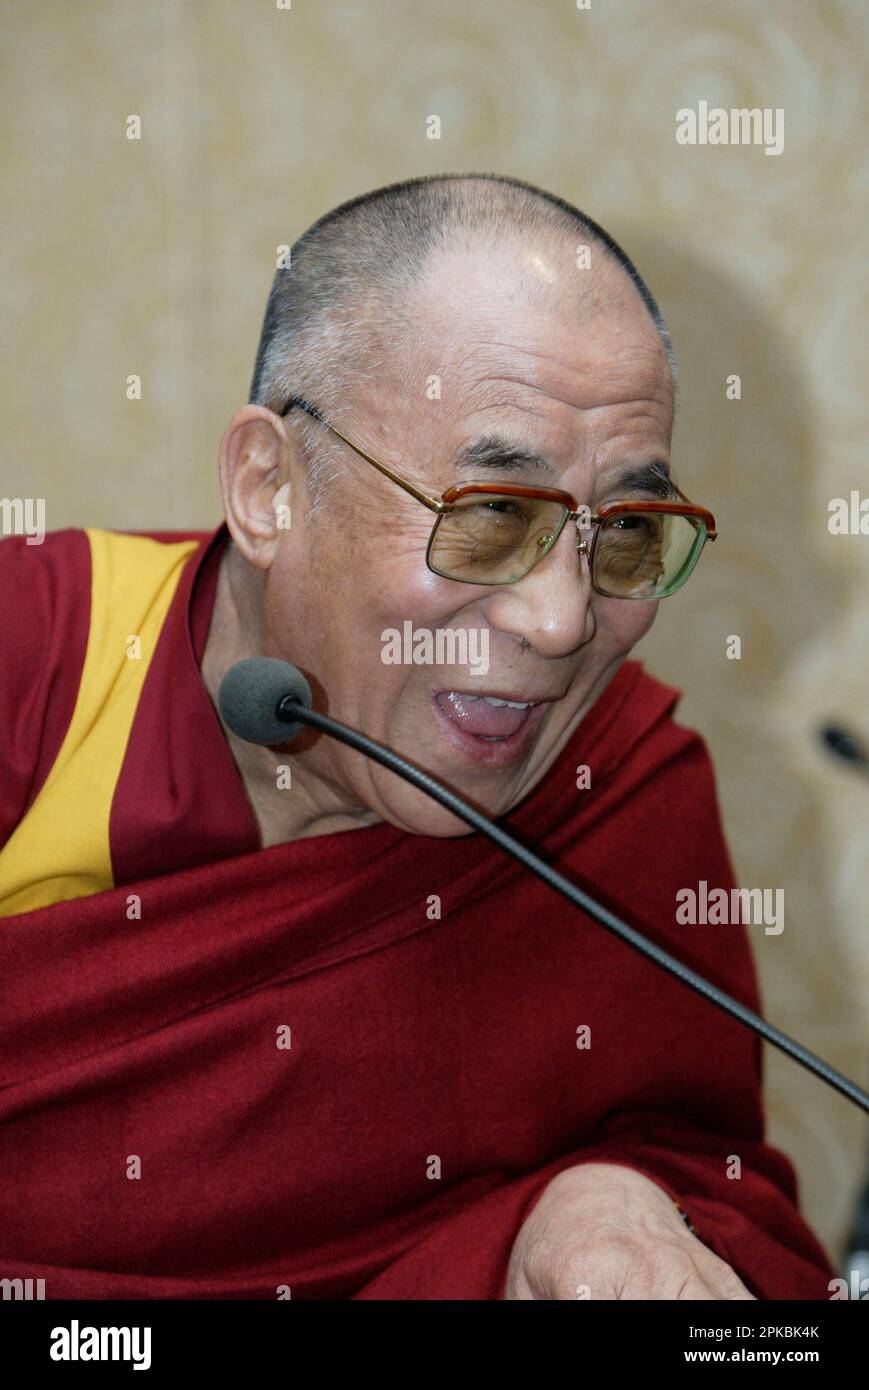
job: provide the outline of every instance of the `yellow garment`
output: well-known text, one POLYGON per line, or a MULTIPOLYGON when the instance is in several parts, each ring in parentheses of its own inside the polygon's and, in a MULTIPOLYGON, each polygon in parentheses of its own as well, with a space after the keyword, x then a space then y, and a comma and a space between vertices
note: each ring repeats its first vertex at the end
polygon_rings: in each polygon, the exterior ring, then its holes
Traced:
POLYGON ((198 542, 166 544, 146 538, 91 529, 87 530, 92 566, 90 622, 86 652, 73 716, 56 759, 36 799, 0 853, 0 917, 29 911, 63 900, 100 892, 114 886, 109 837, 110 813, 140 695, 185 562, 198 542))

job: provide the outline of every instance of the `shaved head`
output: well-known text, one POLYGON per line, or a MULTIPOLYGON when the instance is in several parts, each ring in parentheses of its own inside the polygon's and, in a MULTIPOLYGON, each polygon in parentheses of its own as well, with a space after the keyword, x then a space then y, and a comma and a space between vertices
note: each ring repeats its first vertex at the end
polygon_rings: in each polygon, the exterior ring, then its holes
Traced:
MULTIPOLYGON (((434 175, 390 185, 346 202, 317 220, 292 246, 288 264, 276 272, 267 305, 249 399, 280 413, 290 395, 312 398, 327 415, 337 419, 349 398, 406 362, 418 338, 427 285, 449 278, 463 256, 471 264, 480 253, 506 249, 515 263, 504 292, 532 306, 552 300, 544 259, 533 248, 544 245, 552 257, 572 261, 575 294, 564 308, 580 325, 614 310, 614 300, 639 295, 658 333, 675 382, 675 364, 669 334, 654 298, 630 259, 600 226, 569 203, 529 183, 500 175, 434 175), (589 248, 591 267, 585 270, 577 263, 583 246, 589 248)), ((309 461, 314 497, 320 494, 324 475, 316 461, 325 441, 312 420, 300 422, 301 441, 309 461)))
MULTIPOLYGON (((652 297, 625 256, 600 227, 560 200, 515 180, 475 175, 421 179, 379 190, 329 213, 299 240, 272 287, 250 401, 235 412, 221 439, 219 472, 231 542, 222 565, 209 676, 214 691, 232 661, 253 653, 293 660, 334 715, 441 777, 493 816, 503 815, 539 782, 627 654, 653 623, 658 601, 625 602, 595 586, 576 526, 565 526, 538 564, 516 580, 486 583, 447 577, 428 561, 435 526, 446 513, 436 502, 460 482, 555 490, 592 515, 611 502, 669 501, 675 487, 670 464, 675 391, 667 335, 652 297), (466 699, 481 690, 447 660, 439 666, 383 660, 383 634, 404 629, 486 634, 490 655, 488 695, 529 711, 515 741, 493 729, 465 737, 466 699), (285 411, 294 396, 313 409, 285 411)), ((274 798, 274 754, 247 744, 232 751, 248 772, 270 843, 316 824, 328 830, 360 827, 378 818, 419 834, 464 835, 465 825, 388 771, 332 740, 315 739, 293 757, 293 798, 274 798)))

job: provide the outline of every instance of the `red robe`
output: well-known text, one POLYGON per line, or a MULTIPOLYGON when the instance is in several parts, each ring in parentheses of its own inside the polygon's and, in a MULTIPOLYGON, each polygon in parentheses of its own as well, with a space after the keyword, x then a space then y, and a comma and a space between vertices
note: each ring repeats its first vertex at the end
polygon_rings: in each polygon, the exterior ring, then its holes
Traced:
MULTIPOLYGON (((577 1162, 610 1160, 648 1175, 680 1202, 704 1242, 734 1268, 756 1297, 826 1298, 833 1269, 797 1210, 793 1168, 762 1136, 760 1044, 754 1036, 604 931, 476 834, 452 839, 418 837, 383 824, 229 856, 160 874, 0 920, 0 1278, 43 1278, 50 1298, 275 1298, 288 1287, 293 1298, 498 1298, 517 1229, 552 1175, 577 1162), (741 1158, 741 1179, 726 1176, 732 1155, 741 1158), (576 1045, 582 1026, 590 1028, 591 1047, 576 1045)), ((754 1009, 759 1001, 747 933, 760 927, 675 924, 676 892, 706 879, 710 890, 734 884, 705 744, 671 718, 679 694, 626 661, 547 776, 506 822, 590 893, 754 1009), (592 766, 592 788, 577 789, 576 767, 592 766)), ((118 841, 136 848, 132 801, 126 802, 118 841)), ((184 729, 168 727, 177 775, 184 729)), ((173 689, 174 708, 191 708, 192 689, 173 689)), ((142 840, 160 849, 154 821, 148 821, 142 840)), ((153 661, 171 672, 162 638, 153 661)), ((194 801, 177 818, 196 824, 194 801)), ((155 765, 162 770, 167 750, 154 746, 155 765)))

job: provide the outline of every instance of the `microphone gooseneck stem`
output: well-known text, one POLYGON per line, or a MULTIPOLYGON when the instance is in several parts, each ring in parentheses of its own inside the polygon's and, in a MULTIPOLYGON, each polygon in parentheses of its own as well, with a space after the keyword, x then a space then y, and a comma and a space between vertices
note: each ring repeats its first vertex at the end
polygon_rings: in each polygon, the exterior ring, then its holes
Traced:
POLYGON ((545 881, 549 886, 616 936, 643 954, 657 965, 814 1073, 869 1114, 869 1094, 823 1060, 648 939, 594 900, 506 832, 428 774, 419 770, 399 755, 354 729, 306 707, 292 696, 281 701, 276 712, 279 719, 288 723, 301 723, 333 737, 408 781, 474 829, 479 831, 545 881))

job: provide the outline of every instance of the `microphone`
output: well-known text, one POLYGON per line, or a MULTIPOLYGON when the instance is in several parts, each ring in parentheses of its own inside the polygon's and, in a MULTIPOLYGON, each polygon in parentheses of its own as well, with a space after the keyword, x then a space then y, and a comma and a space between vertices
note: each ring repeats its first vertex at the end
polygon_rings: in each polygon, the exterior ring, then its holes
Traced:
POLYGON ((295 701, 308 710, 312 705, 312 696, 307 680, 298 669, 281 660, 256 656, 233 665, 222 682, 219 693, 220 712, 225 722, 239 737, 251 743, 272 746, 279 745, 296 737, 303 727, 302 723, 282 718, 278 711, 285 702, 295 701))
POLYGON ((219 708, 226 725, 243 740, 272 747, 294 738, 303 726, 314 728, 353 748, 412 784, 473 828, 483 834, 607 930, 812 1072, 869 1114, 869 1095, 843 1074, 637 931, 564 877, 524 845, 429 774, 421 771, 395 752, 354 729, 313 710, 310 686, 297 668, 274 658, 254 657, 233 665, 220 686, 219 708))
POLYGON ((831 753, 865 776, 869 776, 869 754, 857 737, 836 726, 825 726, 819 732, 819 737, 831 753))

